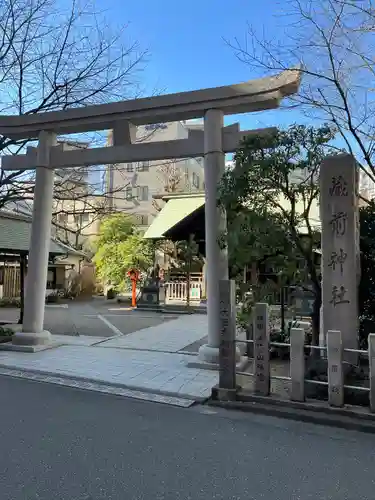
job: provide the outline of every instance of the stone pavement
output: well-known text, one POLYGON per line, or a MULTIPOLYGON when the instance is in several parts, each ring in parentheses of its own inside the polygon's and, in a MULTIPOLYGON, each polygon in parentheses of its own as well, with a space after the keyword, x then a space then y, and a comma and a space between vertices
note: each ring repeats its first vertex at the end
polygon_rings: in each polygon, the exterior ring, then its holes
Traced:
POLYGON ((177 352, 182 351, 185 347, 207 335, 207 315, 196 314, 192 315, 184 315, 167 323, 157 325, 140 331, 134 332, 122 337, 117 337, 106 342, 101 346, 105 347, 149 350, 165 352, 177 352))
POLYGON ((161 396, 161 402, 186 406, 196 401, 202 401, 210 396, 212 386, 218 382, 218 372, 188 367, 188 363, 197 353, 180 353, 185 347, 207 336, 207 315, 197 315, 184 315, 176 319, 126 335, 118 335, 111 338, 58 335, 53 336, 56 347, 35 353, 0 351, 0 367, 9 375, 9 369, 16 370, 15 376, 27 377, 30 372, 34 374, 32 378, 45 376, 47 382, 61 383, 61 377, 66 377, 67 383, 73 379, 81 380, 84 388, 97 390, 92 384, 98 384, 141 392, 145 399, 155 400, 155 395, 161 396), (53 377, 57 377, 59 381, 54 382, 53 377), (86 383, 92 383, 89 388, 86 383))

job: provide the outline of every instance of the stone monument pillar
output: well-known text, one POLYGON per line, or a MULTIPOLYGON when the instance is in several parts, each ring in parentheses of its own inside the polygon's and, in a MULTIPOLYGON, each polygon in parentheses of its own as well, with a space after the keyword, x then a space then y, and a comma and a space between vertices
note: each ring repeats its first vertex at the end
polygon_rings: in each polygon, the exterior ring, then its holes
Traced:
MULTIPOLYGON (((358 349, 358 288, 360 272, 359 265, 359 225, 358 202, 358 171, 355 159, 351 155, 342 154, 335 156, 327 157, 322 164, 320 174, 320 193, 322 236, 322 322, 321 343, 326 345, 327 331, 332 330, 341 332, 343 348, 358 349)), ((344 352, 343 360, 352 363, 356 363, 357 354, 344 352)))

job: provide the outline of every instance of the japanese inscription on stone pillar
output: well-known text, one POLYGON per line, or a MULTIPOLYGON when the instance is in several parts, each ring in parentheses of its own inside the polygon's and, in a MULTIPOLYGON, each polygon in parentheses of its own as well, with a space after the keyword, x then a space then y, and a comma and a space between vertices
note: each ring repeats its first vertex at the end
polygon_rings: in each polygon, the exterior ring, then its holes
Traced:
MULTIPOLYGON (((324 341, 328 330, 337 330, 342 333, 343 348, 356 348, 358 331, 357 293, 358 279, 358 229, 357 166, 353 157, 345 154, 326 158, 321 166, 320 177, 320 195, 322 227, 322 293, 323 335, 324 341)), ((344 354, 344 359, 349 360, 350 354, 344 354)))
POLYGON ((255 307, 253 323, 254 339, 254 375, 255 379, 254 384, 254 388, 256 393, 264 395, 269 395, 270 389, 270 377, 269 354, 269 327, 268 304, 262 303, 257 303, 255 307))
POLYGON ((220 309, 220 338, 219 361, 220 372, 219 375, 219 387, 225 389, 235 389, 236 385, 235 372, 236 359, 235 354, 235 340, 236 320, 235 297, 235 284, 234 280, 219 280, 219 287, 220 309))
POLYGON ((340 331, 331 331, 333 330, 327 332, 327 342, 328 364, 328 397, 329 403, 333 406, 342 406, 344 402, 343 367, 342 362, 342 337, 340 331))

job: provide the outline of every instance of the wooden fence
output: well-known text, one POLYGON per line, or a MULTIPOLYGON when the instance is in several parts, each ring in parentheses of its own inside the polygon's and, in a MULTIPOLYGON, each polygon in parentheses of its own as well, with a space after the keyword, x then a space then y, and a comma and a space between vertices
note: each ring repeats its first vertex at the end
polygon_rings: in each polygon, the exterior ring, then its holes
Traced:
POLYGON ((20 270, 19 266, 9 265, 3 267, 3 275, 2 294, 2 298, 14 298, 20 296, 20 270))

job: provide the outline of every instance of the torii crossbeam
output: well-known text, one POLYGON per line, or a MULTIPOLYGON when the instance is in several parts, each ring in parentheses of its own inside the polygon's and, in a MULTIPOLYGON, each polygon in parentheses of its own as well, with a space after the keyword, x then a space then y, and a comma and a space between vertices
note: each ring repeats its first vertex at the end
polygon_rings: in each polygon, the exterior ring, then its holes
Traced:
POLYGON ((8 170, 19 170, 36 169, 36 175, 24 318, 22 330, 13 336, 13 343, 17 349, 38 350, 50 344, 50 333, 43 330, 45 297, 52 212, 54 177, 53 169, 81 166, 204 156, 205 189, 208 338, 208 344, 201 347, 199 355, 202 362, 216 365, 218 360, 220 337, 219 312, 219 279, 228 279, 228 262, 226 252, 221 250, 218 244, 219 233, 226 228, 225 215, 217 210, 217 186, 225 167, 225 153, 235 151, 243 136, 251 134, 262 135, 275 133, 275 128, 262 129, 240 132, 238 123, 224 128, 223 121, 224 115, 259 111, 277 108, 282 99, 297 92, 300 84, 300 69, 290 69, 275 76, 233 85, 118 102, 53 112, 16 116, 0 116, 0 134, 13 139, 39 140, 38 148, 28 148, 26 154, 2 157, 2 168, 8 170), (136 126, 140 125, 191 119, 204 117, 204 131, 190 131, 187 139, 160 142, 136 143, 136 126), (57 145, 57 135, 104 130, 113 130, 113 145, 108 147, 69 151, 57 145))

